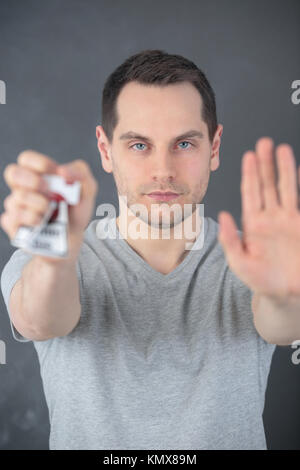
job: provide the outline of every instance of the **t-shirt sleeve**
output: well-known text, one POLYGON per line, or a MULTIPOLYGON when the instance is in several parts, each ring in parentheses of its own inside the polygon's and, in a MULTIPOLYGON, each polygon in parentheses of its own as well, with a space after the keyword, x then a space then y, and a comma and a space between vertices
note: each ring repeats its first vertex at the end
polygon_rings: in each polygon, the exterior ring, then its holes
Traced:
POLYGON ((21 276, 24 267, 31 259, 34 256, 20 248, 15 250, 6 264, 3 269, 1 275, 1 289, 2 293, 9 317, 12 333, 14 339, 20 342, 28 342, 32 340, 26 338, 19 333, 13 324, 11 320, 11 313, 9 307, 9 300, 11 292, 14 286, 21 276))

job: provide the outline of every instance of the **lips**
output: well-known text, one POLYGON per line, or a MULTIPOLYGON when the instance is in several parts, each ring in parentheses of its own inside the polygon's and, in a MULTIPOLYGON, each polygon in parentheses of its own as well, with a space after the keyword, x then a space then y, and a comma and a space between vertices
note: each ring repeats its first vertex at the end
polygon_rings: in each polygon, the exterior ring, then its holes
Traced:
POLYGON ((153 195, 162 196, 160 195, 167 196, 174 196, 172 195, 177 196, 178 194, 179 193, 169 192, 153 192, 148 194, 149 195, 153 195))
POLYGON ((147 194, 147 196, 155 200, 160 201, 168 201, 176 198, 180 196, 180 194, 171 192, 154 192, 147 194))

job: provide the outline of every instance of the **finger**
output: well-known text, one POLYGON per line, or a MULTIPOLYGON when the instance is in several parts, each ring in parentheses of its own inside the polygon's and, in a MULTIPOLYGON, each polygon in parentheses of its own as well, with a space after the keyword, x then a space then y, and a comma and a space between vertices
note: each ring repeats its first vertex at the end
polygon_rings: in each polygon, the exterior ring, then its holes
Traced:
POLYGON ((11 219, 8 213, 6 212, 5 212, 1 214, 0 219, 0 223, 1 227, 8 235, 10 239, 13 239, 18 229, 19 224, 16 224, 16 221, 11 219))
POLYGON ((273 153, 274 144, 272 138, 265 137, 258 140, 256 144, 256 152, 258 159, 259 166, 261 178, 264 206, 265 209, 273 209, 279 206, 279 201, 277 192, 276 181, 276 176, 274 164, 273 153))
POLYGON ((297 171, 295 158, 291 146, 287 144, 281 144, 277 146, 276 153, 279 176, 279 195, 281 204, 283 208, 290 209, 294 209, 298 208, 298 196, 297 175, 297 171))
POLYGON ((27 168, 19 166, 18 164, 9 164, 5 169, 3 175, 6 182, 11 189, 22 188, 27 189, 33 191, 40 191, 46 194, 48 186, 46 182, 41 175, 27 168))
POLYGON ((43 214, 47 211, 50 204, 50 199, 38 193, 25 190, 19 188, 14 190, 11 194, 6 197, 3 203, 3 205, 6 211, 13 211, 16 205, 23 208, 29 209, 38 213, 39 214, 43 214))
POLYGON ((11 239, 15 237, 16 233, 20 226, 34 226, 39 225, 42 220, 42 216, 32 211, 25 208, 20 207, 12 212, 4 212, 1 216, 0 222, 2 227, 10 237, 11 239))
POLYGON ((67 183, 71 183, 77 180, 81 182, 81 199, 87 196, 95 195, 98 188, 98 183, 94 177, 92 173, 88 164, 83 160, 79 159, 74 161, 58 167, 57 172, 60 176, 64 177, 67 183))
POLYGON ((243 155, 242 166, 241 193, 242 205, 242 220, 245 221, 249 219, 249 217, 254 216, 263 209, 263 203, 262 192, 259 174, 258 169, 258 164, 256 154, 252 151, 248 151, 243 155))
MULTIPOLYGON (((297 197, 298 203, 298 207, 300 210, 300 192, 297 187, 298 193, 298 199, 297 197)), ((298 168, 298 183, 300 189, 300 165, 298 168)))
POLYGON ((20 153, 17 158, 17 161, 20 166, 27 168, 39 173, 55 173, 58 166, 58 163, 53 159, 41 153, 37 152, 33 150, 25 150, 20 153))
POLYGON ((221 211, 218 215, 218 221, 220 225, 218 235, 218 239, 222 246, 228 262, 233 269, 235 268, 237 269, 241 267, 245 260, 246 253, 245 252, 245 248, 243 242, 238 233, 236 224, 233 217, 230 213, 225 211, 221 211))

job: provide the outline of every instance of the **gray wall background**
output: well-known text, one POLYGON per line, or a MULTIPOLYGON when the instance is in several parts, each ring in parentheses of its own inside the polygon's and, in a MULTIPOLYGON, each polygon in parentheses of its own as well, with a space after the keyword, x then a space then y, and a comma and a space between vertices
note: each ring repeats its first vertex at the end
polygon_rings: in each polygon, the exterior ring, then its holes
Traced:
MULTIPOLYGON (((0 169, 2 174, 6 165, 16 161, 17 156, 23 149, 32 148, 47 154, 62 163, 78 158, 86 158, 99 182, 97 205, 106 201, 118 205, 116 189, 111 175, 106 174, 102 168, 96 144, 95 128, 101 121, 100 109, 102 88, 107 75, 130 55, 146 48, 159 48, 171 53, 181 54, 194 61, 206 74, 216 92, 218 119, 224 126, 220 155, 221 163, 218 171, 212 173, 205 199, 205 214, 217 219, 218 212, 223 209, 231 211, 240 229, 241 198, 240 193, 241 159, 244 151, 254 148, 256 140, 264 134, 273 137, 275 143, 288 142, 293 146, 298 164, 300 164, 300 106, 291 103, 291 82, 300 78, 300 30, 299 26, 300 0, 270 1, 199 0, 121 1, 70 0, 32 1, 0 0, 0 79, 5 81, 7 86, 6 105, 0 105, 0 169)), ((49 429, 48 409, 44 397, 37 356, 32 343, 22 344, 13 339, 4 302, 1 295, 0 306, 0 339, 6 342, 6 364, 0 365, 0 449, 48 449, 49 429)), ((292 347, 276 347, 270 372, 263 417, 269 449, 300 449, 300 367, 291 362, 292 347)), ((0 265, 1 271, 15 249, 10 245, 7 235, 0 230, 0 265)), ((1 201, 10 193, 2 176, 0 181, 1 201)))

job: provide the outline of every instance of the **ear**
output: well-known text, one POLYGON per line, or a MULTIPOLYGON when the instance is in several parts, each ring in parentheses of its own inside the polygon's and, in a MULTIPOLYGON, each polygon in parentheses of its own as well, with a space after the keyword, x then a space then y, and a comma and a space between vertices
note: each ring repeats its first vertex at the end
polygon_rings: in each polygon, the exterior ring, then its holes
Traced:
POLYGON ((212 143, 211 154, 210 166, 212 171, 214 171, 218 168, 220 163, 219 158, 219 153, 221 141, 221 137, 223 132, 223 125, 219 124, 215 133, 214 138, 212 143))
POLYGON ((100 155, 103 169, 108 173, 112 172, 111 148, 111 146, 109 142, 102 126, 98 125, 97 127, 96 125, 96 131, 97 145, 100 155))

